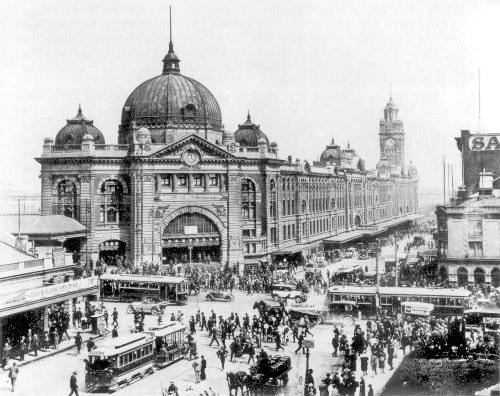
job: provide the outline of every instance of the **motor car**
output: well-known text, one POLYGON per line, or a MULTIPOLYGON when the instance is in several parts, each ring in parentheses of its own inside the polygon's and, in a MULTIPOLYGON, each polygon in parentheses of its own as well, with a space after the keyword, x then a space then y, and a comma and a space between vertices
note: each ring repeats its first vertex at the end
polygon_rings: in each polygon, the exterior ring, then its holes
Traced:
POLYGON ((148 314, 157 315, 163 312, 168 303, 164 302, 157 302, 149 298, 143 298, 141 301, 133 302, 127 306, 127 313, 133 313, 137 311, 143 311, 148 314))
POLYGON ((221 291, 212 291, 207 294, 205 298, 210 301, 221 301, 230 302, 234 300, 234 295, 229 292, 221 291))
POLYGON ((299 303, 307 301, 307 295, 302 291, 297 289, 295 285, 285 284, 276 284, 272 286, 271 295, 274 301, 278 301, 281 299, 293 299, 297 303, 299 303))

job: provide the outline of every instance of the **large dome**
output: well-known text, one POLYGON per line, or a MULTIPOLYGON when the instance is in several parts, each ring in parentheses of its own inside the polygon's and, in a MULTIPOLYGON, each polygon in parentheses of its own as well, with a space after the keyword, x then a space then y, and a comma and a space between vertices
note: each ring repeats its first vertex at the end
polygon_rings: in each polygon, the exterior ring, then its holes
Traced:
POLYGON ((95 144, 105 144, 105 140, 103 135, 100 130, 93 125, 93 120, 89 120, 83 115, 81 107, 79 106, 77 115, 71 119, 67 119, 67 123, 57 134, 55 140, 55 145, 81 145, 84 135, 90 134, 93 138, 95 144))
POLYGON ((180 74, 179 60, 173 49, 172 43, 170 43, 168 53, 163 60, 164 65, 162 74, 146 81, 141 84, 130 94, 123 107, 122 116, 121 134, 122 140, 128 131, 133 120, 137 126, 144 126, 150 130, 154 139, 158 140, 162 133, 155 133, 155 129, 163 131, 172 129, 193 130, 203 130, 222 131, 222 121, 220 109, 216 100, 209 90, 201 83, 193 79, 180 74))
POLYGON ((325 162, 329 162, 338 164, 340 162, 341 156, 341 151, 339 146, 335 144, 334 140, 333 138, 331 144, 327 145, 325 150, 322 153, 320 157, 320 161, 325 162))

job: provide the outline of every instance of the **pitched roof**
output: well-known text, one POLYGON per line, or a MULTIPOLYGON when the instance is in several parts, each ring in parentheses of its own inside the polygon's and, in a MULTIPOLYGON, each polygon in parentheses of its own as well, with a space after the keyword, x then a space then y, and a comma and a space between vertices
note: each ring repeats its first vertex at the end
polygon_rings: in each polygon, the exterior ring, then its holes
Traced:
MULTIPOLYGON (((20 233, 30 236, 44 236, 67 235, 85 233, 86 227, 76 220, 62 215, 20 215, 20 233)), ((0 218, 0 228, 12 234, 18 234, 18 215, 2 215, 0 218)))

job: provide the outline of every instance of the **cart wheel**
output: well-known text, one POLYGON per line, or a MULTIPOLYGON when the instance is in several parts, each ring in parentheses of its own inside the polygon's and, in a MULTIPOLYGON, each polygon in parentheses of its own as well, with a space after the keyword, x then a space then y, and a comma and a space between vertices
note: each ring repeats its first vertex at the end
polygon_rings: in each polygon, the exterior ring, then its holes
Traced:
POLYGON ((225 300, 229 302, 233 300, 232 299, 231 296, 227 296, 226 295, 225 300))

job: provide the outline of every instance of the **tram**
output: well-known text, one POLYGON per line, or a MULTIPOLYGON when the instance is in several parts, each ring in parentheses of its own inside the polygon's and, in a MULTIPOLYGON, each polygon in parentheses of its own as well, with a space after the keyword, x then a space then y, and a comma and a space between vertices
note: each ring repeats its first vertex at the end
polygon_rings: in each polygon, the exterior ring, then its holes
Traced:
POLYGON ((188 289, 188 281, 183 277, 152 275, 120 274, 105 274, 100 277, 101 287, 101 298, 106 301, 122 301, 126 302, 139 301, 146 297, 156 302, 166 301, 171 304, 182 305, 187 303, 188 289))
POLYGON ((186 327, 176 322, 171 322, 159 327, 155 327, 143 332, 118 337, 91 351, 86 361, 86 370, 85 383, 87 392, 103 391, 113 392, 152 373, 177 361, 184 357, 184 336, 186 327))
POLYGON ((433 315, 438 316, 461 316, 468 305, 471 295, 470 291, 463 289, 431 288, 391 287, 379 287, 379 301, 377 305, 377 290, 376 286, 350 286, 337 285, 328 287, 328 302, 330 310, 342 310, 351 311, 355 308, 366 311, 375 311, 377 306, 389 312, 400 312, 403 302, 417 302, 431 304, 434 306, 433 315))

